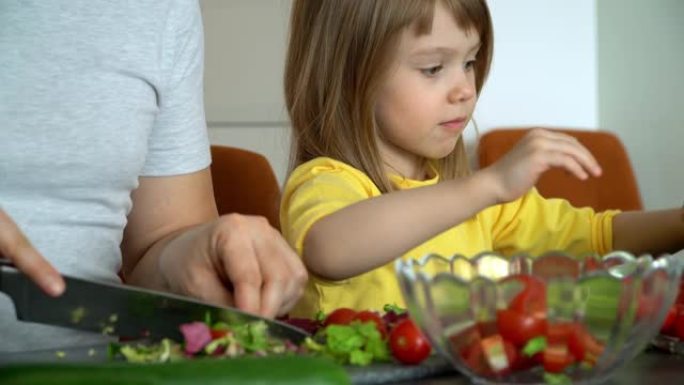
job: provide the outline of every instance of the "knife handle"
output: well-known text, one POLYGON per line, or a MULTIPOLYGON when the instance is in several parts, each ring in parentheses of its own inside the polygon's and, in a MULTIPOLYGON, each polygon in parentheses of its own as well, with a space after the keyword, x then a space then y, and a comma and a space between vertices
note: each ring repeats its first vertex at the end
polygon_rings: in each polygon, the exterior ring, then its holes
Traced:
POLYGON ((2 283, 3 279, 3 267, 14 267, 10 260, 0 256, 0 292, 3 292, 3 287, 2 283))
POLYGON ((11 267, 15 267, 15 266, 10 260, 0 256, 0 267, 4 266, 11 267))

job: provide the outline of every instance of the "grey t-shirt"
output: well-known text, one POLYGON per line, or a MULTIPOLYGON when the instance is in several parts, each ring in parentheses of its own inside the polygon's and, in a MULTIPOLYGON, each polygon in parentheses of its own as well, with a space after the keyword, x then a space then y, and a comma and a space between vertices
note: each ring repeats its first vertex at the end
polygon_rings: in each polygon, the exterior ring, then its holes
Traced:
MULTIPOLYGON (((211 163, 202 101, 203 47, 201 15, 196 0, 145 0, 123 1, 75 0, 2 0, 0 4, 0 205, 15 221, 41 253, 63 273, 105 281, 118 281, 117 273, 121 265, 120 245, 127 215, 131 209, 130 192, 138 186, 138 176, 167 176, 193 172, 207 167, 211 163)), ((16 321, 11 301, 0 293, 0 353, 91 344, 97 336, 16 321)))

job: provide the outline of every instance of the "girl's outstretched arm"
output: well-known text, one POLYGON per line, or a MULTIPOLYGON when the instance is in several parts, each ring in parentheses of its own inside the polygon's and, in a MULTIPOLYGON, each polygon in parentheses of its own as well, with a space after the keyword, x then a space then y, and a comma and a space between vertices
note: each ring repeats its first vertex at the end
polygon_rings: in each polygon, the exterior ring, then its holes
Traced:
POLYGON ((613 249, 625 250, 635 254, 650 253, 655 256, 664 253, 671 253, 684 249, 684 208, 667 210, 636 212, 626 212, 618 214, 613 220, 613 249))
POLYGON ((320 219, 311 228, 304 239, 303 258, 307 267, 317 275, 332 280, 340 280, 364 273, 392 261, 417 245, 473 216, 482 209, 497 203, 497 198, 494 188, 495 184, 490 173, 482 171, 462 179, 446 181, 435 185, 394 192, 358 202, 320 219))
POLYGON ((561 167, 581 179, 600 175, 601 170, 593 156, 573 137, 558 132, 536 129, 524 137, 508 154, 491 166, 464 178, 441 182, 435 185, 394 192, 355 203, 322 218, 312 225, 304 239, 303 250, 303 260, 310 271, 323 278, 340 280, 361 274, 390 262, 415 247, 444 231, 463 222, 489 206, 518 199, 532 188, 541 174, 550 168, 561 167))

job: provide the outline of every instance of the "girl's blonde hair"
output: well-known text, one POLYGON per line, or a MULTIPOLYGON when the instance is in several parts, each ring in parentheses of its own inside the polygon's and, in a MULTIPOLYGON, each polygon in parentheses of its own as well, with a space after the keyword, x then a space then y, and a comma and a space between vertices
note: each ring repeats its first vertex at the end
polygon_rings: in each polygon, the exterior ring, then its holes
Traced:
MULTIPOLYGON (((436 1, 442 1, 452 13, 458 25, 468 32, 476 31, 482 41, 475 65, 476 87, 478 96, 488 73, 492 56, 493 36, 490 14, 485 0, 295 0, 292 5, 289 42, 285 72, 285 91, 286 103, 292 126, 292 149, 290 163, 290 169, 317 157, 327 156, 344 162, 366 173, 383 193, 394 189, 385 172, 376 140, 378 130, 374 114, 377 93, 392 63, 402 30, 412 27, 417 35, 430 33, 436 1)), ((462 136, 452 154, 433 162, 443 179, 451 179, 469 174, 469 168, 462 136)))

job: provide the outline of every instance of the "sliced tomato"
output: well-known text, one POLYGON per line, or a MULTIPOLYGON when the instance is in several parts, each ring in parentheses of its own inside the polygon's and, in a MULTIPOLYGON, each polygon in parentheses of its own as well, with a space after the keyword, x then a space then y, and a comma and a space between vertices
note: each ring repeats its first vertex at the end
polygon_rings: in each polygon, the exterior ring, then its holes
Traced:
POLYGON ((529 369, 538 365, 543 364, 543 352, 539 352, 532 356, 528 356, 523 353, 518 354, 515 363, 514 361, 513 371, 520 371, 529 369))
POLYGON ((331 324, 346 325, 350 323, 358 313, 354 310, 349 308, 338 308, 329 314, 325 319, 323 323, 324 326, 327 326, 331 324))
POLYGON ((500 335, 496 334, 476 342, 462 351, 462 356, 465 363, 472 371, 481 375, 487 376, 495 374, 505 374, 510 372, 517 367, 518 353, 514 345, 509 341, 504 340, 500 335))
POLYGON ((537 316, 541 318, 545 317, 546 307, 546 287, 544 283, 537 278, 527 275, 520 275, 515 277, 523 286, 522 290, 512 299, 508 309, 524 314, 528 314, 537 316))
POLYGON ((570 338, 575 331, 578 326, 575 322, 560 322, 559 323, 547 324, 547 328, 546 332, 547 342, 550 345, 554 345, 558 344, 567 345, 570 338))
POLYGON ((356 320, 362 322, 374 322, 378 331, 379 331, 383 339, 387 337, 387 328, 384 321, 382 317, 376 313, 368 310, 363 311, 359 312, 352 318, 352 322, 356 320))
POLYGON ((516 347, 523 347, 527 342, 533 338, 544 335, 546 331, 546 322, 543 318, 530 314, 525 314, 509 309, 497 311, 497 323, 498 331, 506 340, 511 341, 516 347))
POLYGON ((577 325, 573 331, 568 341, 568 349, 577 361, 583 361, 594 365, 604 350, 604 345, 600 342, 588 331, 580 325, 577 325))
POLYGON ((505 340, 502 336, 497 334, 484 338, 481 342, 486 360, 490 368, 494 373, 501 374, 509 373, 514 366, 517 356, 517 351, 514 346, 510 341, 505 340))
POLYGON ((390 333, 389 342, 392 355, 403 364, 414 365, 418 364, 427 358, 431 351, 431 347, 428 341, 419 329, 411 319, 405 318, 397 323, 390 333))
POLYGON ((230 333, 230 329, 219 329, 214 328, 210 329, 210 331, 211 336, 212 340, 218 339, 224 337, 230 333))
POLYGON ((491 374, 491 371, 485 359, 484 352, 482 345, 479 340, 470 345, 463 349, 461 353, 465 364, 469 368, 474 372, 478 374, 483 375, 491 374))
POLYGON ((545 371, 552 373, 560 373, 562 372, 575 361, 573 356, 565 345, 560 344, 548 346, 543 353, 543 364, 545 371))

